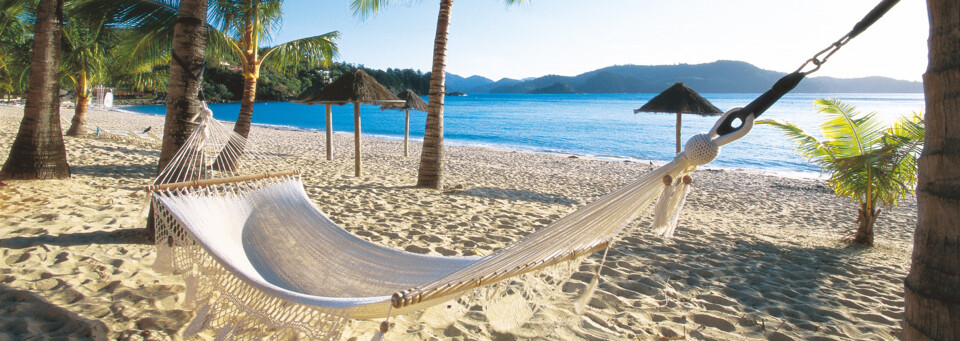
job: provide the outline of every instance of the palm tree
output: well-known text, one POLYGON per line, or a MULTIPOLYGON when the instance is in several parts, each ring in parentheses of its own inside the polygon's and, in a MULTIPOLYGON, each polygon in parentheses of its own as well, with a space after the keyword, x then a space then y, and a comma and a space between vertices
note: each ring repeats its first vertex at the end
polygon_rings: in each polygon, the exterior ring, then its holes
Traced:
POLYGON ((198 72, 203 66, 207 40, 207 29, 206 24, 207 0, 181 0, 178 7, 178 14, 174 28, 172 44, 172 53, 173 59, 170 63, 170 79, 168 89, 167 106, 164 129, 164 135, 158 167, 158 171, 162 170, 182 146, 195 125, 190 119, 199 115, 201 108, 201 102, 198 96, 201 85, 201 76, 198 72))
POLYGON ((70 176, 60 124, 59 108, 60 104, 59 95, 60 86, 59 77, 61 26, 63 15, 63 0, 40 0, 37 6, 34 33, 34 44, 27 102, 18 133, 11 147, 10 153, 0 172, 0 179, 8 178, 17 179, 51 179, 66 178, 70 176))
POLYGON ((960 151, 957 138, 960 134, 960 112, 957 104, 960 100, 960 60, 960 45, 956 44, 956 33, 960 26, 955 14, 960 13, 960 0, 927 0, 928 14, 930 19, 929 62, 924 78, 925 97, 927 110, 925 120, 931 125, 919 162, 919 184, 917 189, 918 221, 915 233, 911 268, 904 283, 905 295, 904 336, 905 340, 960 340, 960 272, 960 169, 960 151))
POLYGON ((219 29, 215 34, 221 35, 221 41, 225 42, 240 62, 244 79, 244 86, 241 99, 241 106, 234 130, 242 136, 247 137, 249 133, 260 70, 265 63, 277 71, 282 71, 289 67, 298 65, 302 60, 313 66, 327 66, 337 53, 337 48, 334 42, 339 36, 339 32, 335 31, 315 36, 295 40, 261 50, 259 46, 262 39, 268 37, 271 31, 280 27, 282 0, 242 0, 240 1, 213 1, 211 13, 211 25, 219 29))
MULTIPOLYGON (((434 44, 432 68, 429 91, 427 118, 418 174, 417 187, 426 188, 442 189, 443 175, 442 163, 443 155, 443 116, 445 89, 445 65, 446 47, 453 0, 441 0, 434 44)), ((351 6, 355 14, 364 17, 378 11, 389 4, 391 0, 352 0, 351 6)), ((504 0, 508 4, 514 4, 523 2, 523 0, 504 0)))
POLYGON ((102 84, 106 79, 110 46, 110 31, 107 25, 107 17, 100 15, 96 17, 86 18, 80 13, 72 13, 70 22, 64 26, 63 33, 68 50, 64 54, 64 69, 75 88, 76 96, 75 111, 71 125, 66 134, 67 136, 80 137, 86 134, 85 122, 92 89, 102 84))
POLYGON ((874 238, 874 224, 879 213, 878 204, 894 205, 901 198, 913 194, 913 187, 916 183, 917 160, 924 138, 924 125, 920 114, 914 114, 911 118, 904 117, 894 123, 892 127, 884 129, 881 121, 872 114, 861 115, 853 106, 847 105, 838 100, 821 99, 815 102, 818 111, 827 115, 820 131, 827 140, 821 141, 793 124, 761 119, 755 123, 770 125, 780 129, 798 144, 798 153, 820 166, 822 170, 830 175, 829 183, 837 195, 849 198, 859 203, 858 227, 852 239, 855 244, 872 245, 874 238))

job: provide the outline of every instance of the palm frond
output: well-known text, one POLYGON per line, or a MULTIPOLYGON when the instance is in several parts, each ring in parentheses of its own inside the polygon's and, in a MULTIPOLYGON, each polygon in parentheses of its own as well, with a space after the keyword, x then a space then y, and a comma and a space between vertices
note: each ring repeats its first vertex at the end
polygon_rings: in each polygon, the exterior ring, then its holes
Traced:
POLYGON ((338 50, 335 42, 340 36, 339 32, 335 31, 324 34, 295 40, 272 47, 265 52, 262 57, 265 64, 272 69, 282 73, 287 67, 299 65, 303 60, 313 66, 325 66, 332 62, 332 60, 338 56, 338 50))
POLYGON ((874 205, 878 202, 886 204, 895 204, 899 198, 912 194, 916 182, 917 162, 925 134, 921 114, 902 118, 887 129, 874 113, 861 114, 852 106, 838 100, 822 99, 815 102, 818 112, 825 114, 821 129, 826 141, 819 142, 795 126, 786 123, 764 120, 756 123, 772 125, 783 130, 786 136, 798 143, 798 153, 809 159, 830 175, 829 183, 837 195, 848 197, 859 202, 874 205), (819 154, 817 148, 832 152, 829 156, 816 158, 819 154))
POLYGON ((835 157, 835 153, 829 143, 822 142, 815 137, 809 134, 794 124, 787 122, 781 122, 773 120, 759 120, 754 124, 769 125, 779 129, 790 139, 795 142, 797 152, 807 159, 823 167, 828 167, 831 162, 835 157))
POLYGON ((377 13, 384 7, 390 5, 392 1, 388 0, 352 0, 350 7, 353 13, 353 15, 361 20, 364 20, 368 18, 372 15, 377 13))

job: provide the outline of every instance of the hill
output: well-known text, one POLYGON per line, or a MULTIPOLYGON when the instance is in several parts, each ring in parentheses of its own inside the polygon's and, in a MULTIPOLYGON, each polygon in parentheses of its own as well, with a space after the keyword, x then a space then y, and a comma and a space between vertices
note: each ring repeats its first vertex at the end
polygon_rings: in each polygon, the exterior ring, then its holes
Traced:
MULTIPOLYGON (((677 82, 682 82, 701 93, 757 93, 765 91, 786 73, 761 69, 746 62, 734 61, 717 61, 712 63, 644 66, 638 65, 624 65, 612 66, 588 72, 575 76, 549 75, 525 81, 506 79, 496 82, 477 76, 464 79, 458 76, 450 77, 456 81, 448 83, 448 91, 457 91, 477 93, 548 93, 554 88, 560 93, 584 93, 658 93, 677 82), (558 82, 567 86, 554 87, 558 82), (470 88, 470 84, 482 84, 470 88), (465 81, 473 79, 473 83, 465 81)), ((828 92, 848 93, 853 92, 923 92, 922 83, 882 77, 869 77, 849 79, 843 79, 828 77, 811 77, 804 80, 794 91, 807 93, 828 92)))

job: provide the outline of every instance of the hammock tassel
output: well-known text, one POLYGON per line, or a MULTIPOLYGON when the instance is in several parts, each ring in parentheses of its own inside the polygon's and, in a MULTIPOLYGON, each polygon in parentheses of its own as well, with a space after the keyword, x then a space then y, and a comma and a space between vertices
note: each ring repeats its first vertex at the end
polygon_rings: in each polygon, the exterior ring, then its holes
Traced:
POLYGON ((151 206, 152 200, 152 193, 148 192, 144 195, 144 199, 141 206, 140 217, 142 219, 146 219, 149 215, 149 211, 151 206))
POLYGON ((663 179, 665 187, 658 200, 655 209, 655 214, 653 222, 651 226, 655 233, 663 237, 669 238, 673 236, 678 223, 679 214, 685 202, 686 197, 690 190, 689 186, 692 182, 692 178, 688 175, 683 176, 675 185, 671 176, 667 175, 663 179))
POLYGON ((211 308, 210 304, 206 304, 198 309, 195 316, 183 331, 183 337, 188 338, 197 334, 208 326, 208 318, 211 308))
POLYGON ((583 314, 585 310, 592 298, 598 286, 599 282, 599 275, 594 274, 593 278, 580 297, 577 301, 574 306, 574 310, 577 315, 583 314))
POLYGON ((371 340, 372 341, 383 341, 385 338, 385 333, 389 331, 389 322, 386 320, 380 323, 379 329, 374 335, 371 340))
POLYGON ((153 270, 158 272, 165 273, 169 273, 173 272, 174 268, 173 264, 174 260, 173 249, 174 248, 163 245, 157 245, 157 255, 155 261, 153 265, 153 270))

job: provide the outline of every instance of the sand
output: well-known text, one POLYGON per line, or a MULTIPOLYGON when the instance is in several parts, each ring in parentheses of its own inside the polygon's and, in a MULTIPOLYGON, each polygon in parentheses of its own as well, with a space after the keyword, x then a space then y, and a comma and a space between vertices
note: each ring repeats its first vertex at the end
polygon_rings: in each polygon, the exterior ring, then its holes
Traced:
MULTIPOLYGON (((695 183, 674 239, 662 239, 648 232, 649 214, 629 227, 622 241, 610 250, 599 288, 582 316, 571 313, 572 302, 562 301, 544 308, 528 324, 508 334, 498 333, 473 314, 442 330, 414 324, 390 332, 388 339, 630 339, 653 340, 696 339, 716 340, 757 339, 790 340, 896 339, 900 336, 903 311, 902 282, 907 273, 917 210, 912 198, 884 210, 878 220, 875 248, 850 247, 838 240, 855 228, 856 205, 834 196, 822 181, 729 170, 701 170, 694 174, 695 183)), ((195 313, 182 307, 185 286, 181 277, 152 271, 156 248, 143 241, 141 212, 145 187, 155 173, 159 144, 147 142, 65 137, 72 179, 47 181, 7 181, 0 192, 0 340, 38 338, 179 340, 182 329, 195 313)), ((403 158, 401 142, 364 138, 365 177, 353 178, 352 134, 335 134, 334 162, 323 159, 323 134, 253 127, 252 142, 283 153, 293 166, 303 169, 305 189, 315 203, 335 221, 362 238, 407 251, 443 255, 484 255, 545 225, 652 169, 650 164, 451 146, 446 147, 446 192, 414 188, 418 157, 403 158)), ((91 110, 88 125, 105 129, 162 131, 162 117, 91 110)), ((22 108, 0 106, 0 162, 4 162, 22 116, 22 108)), ((599 255, 593 255, 562 289, 571 295, 584 289, 599 255)), ((345 338, 367 340, 376 324, 356 321, 345 338)), ((419 144, 411 143, 411 156, 419 155, 419 144)), ((72 110, 63 109, 64 118, 71 118, 72 110)), ((193 338, 212 339, 211 332, 193 338)))

